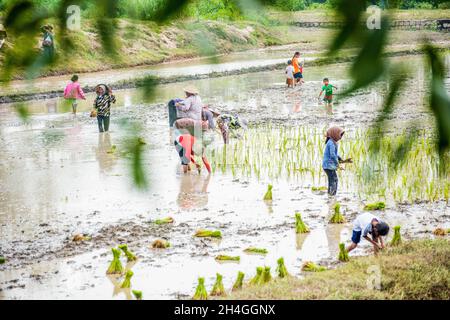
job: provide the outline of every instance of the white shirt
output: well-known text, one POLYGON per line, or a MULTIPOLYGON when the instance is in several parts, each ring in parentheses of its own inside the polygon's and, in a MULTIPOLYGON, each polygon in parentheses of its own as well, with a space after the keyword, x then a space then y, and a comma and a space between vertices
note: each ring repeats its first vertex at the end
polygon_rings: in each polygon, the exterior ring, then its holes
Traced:
POLYGON ((382 222, 379 218, 372 214, 367 212, 362 214, 358 215, 354 221, 353 226, 353 230, 356 231, 362 231, 362 237, 367 236, 368 233, 372 231, 372 227, 371 223, 373 219, 376 219, 378 222, 382 222))
POLYGON ((201 117, 203 105, 201 99, 198 95, 192 95, 185 99, 181 102, 179 107, 177 107, 177 114, 178 118, 189 118, 195 120, 199 120, 203 119, 201 117))
POLYGON ((290 66, 287 66, 286 71, 286 77, 289 79, 293 79, 294 77, 294 67, 292 65, 288 65, 290 66))

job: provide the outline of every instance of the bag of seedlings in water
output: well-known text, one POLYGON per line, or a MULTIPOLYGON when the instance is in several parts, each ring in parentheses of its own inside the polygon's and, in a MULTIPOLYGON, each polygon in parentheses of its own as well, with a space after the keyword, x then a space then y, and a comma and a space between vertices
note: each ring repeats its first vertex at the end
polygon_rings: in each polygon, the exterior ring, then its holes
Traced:
POLYGON ((134 290, 132 290, 132 293, 136 299, 137 300, 142 300, 142 291, 134 290))
POLYGON ((241 289, 243 285, 244 276, 245 276, 243 272, 239 271, 238 274, 237 278, 234 284, 233 283, 232 291, 235 291, 241 289))
POLYGON ((402 241, 400 231, 400 226, 395 226, 394 229, 394 235, 391 241, 390 245, 392 246, 396 246, 400 245, 402 241))
POLYGON ((245 253, 254 254, 260 254, 264 255, 268 253, 267 249, 261 248, 250 247, 244 250, 245 253))
POLYGON ((264 196, 263 200, 268 201, 272 201, 272 190, 273 186, 270 184, 269 183, 267 191, 264 196))
POLYGON ((312 272, 321 272, 327 270, 327 268, 322 266, 319 266, 314 263, 310 261, 308 261, 303 264, 302 269, 303 271, 312 272))
POLYGON ((194 236, 197 237, 208 237, 217 238, 221 238, 222 236, 221 232, 217 230, 215 231, 205 230, 201 229, 196 232, 194 236))
POLYGON ((262 280, 263 274, 263 270, 265 270, 261 267, 257 267, 256 270, 256 275, 250 280, 250 284, 253 285, 259 285, 263 283, 263 278, 262 280))
POLYGON ((169 224, 174 223, 174 219, 171 217, 166 217, 166 218, 155 220, 155 224, 160 225, 169 224))
POLYGON ((79 242, 90 241, 91 239, 91 237, 87 235, 81 234, 77 234, 73 237, 72 241, 75 242, 79 242))
POLYGON ((284 261, 284 257, 283 259, 282 257, 277 260, 277 267, 276 271, 277 271, 279 279, 280 278, 284 278, 288 276, 289 276, 284 261))
POLYGON ((119 275, 123 273, 123 267, 120 260, 121 251, 119 249, 113 248, 112 247, 113 259, 106 273, 109 274, 119 274, 119 275))
POLYGON ((295 215, 296 223, 296 233, 307 233, 310 231, 308 227, 302 220, 301 214, 300 213, 296 213, 295 215))
POLYGON ((330 223, 336 223, 340 224, 341 223, 345 223, 345 219, 342 215, 340 211, 341 206, 340 205, 339 203, 336 203, 334 207, 334 213, 330 220, 330 223))
POLYGON ((226 293, 223 284, 223 278, 221 274, 217 273, 216 276, 216 281, 210 294, 212 296, 226 296, 226 293))
POLYGON ((231 261, 238 262, 240 261, 240 257, 238 256, 231 256, 223 255, 219 255, 215 257, 215 260, 220 261, 231 261))
POLYGON ((167 241, 162 239, 158 239, 152 242, 152 248, 157 249, 165 249, 170 247, 170 243, 167 241))
POLYGON ((384 210, 386 206, 384 202, 379 201, 379 202, 372 203, 365 205, 364 210, 370 211, 379 210, 384 210))
POLYGON ((134 274, 131 270, 128 270, 125 275, 125 278, 122 284, 121 283, 121 288, 130 288, 131 286, 131 279, 134 274))
POLYGON ((439 236, 445 236, 447 234, 447 230, 446 230, 442 228, 436 228, 433 232, 434 235, 439 236))
POLYGON ((128 263, 129 262, 138 260, 137 259, 137 257, 133 252, 129 251, 127 244, 122 244, 118 246, 124 253, 126 255, 128 263))
POLYGON ((195 300, 207 300, 208 296, 204 283, 204 278, 198 278, 198 284, 194 295, 192 299, 195 300))
POLYGON ((344 243, 340 243, 339 246, 339 255, 338 257, 339 261, 344 262, 348 262, 349 260, 349 256, 344 243))

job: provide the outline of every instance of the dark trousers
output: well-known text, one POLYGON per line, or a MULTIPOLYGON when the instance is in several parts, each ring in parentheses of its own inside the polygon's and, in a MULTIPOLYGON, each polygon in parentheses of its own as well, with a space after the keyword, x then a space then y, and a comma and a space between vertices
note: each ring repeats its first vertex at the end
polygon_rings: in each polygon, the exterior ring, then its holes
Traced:
POLYGON ((336 195, 337 191, 338 183, 338 177, 336 171, 336 170, 323 169, 326 173, 328 178, 328 194, 331 195, 336 195))
POLYGON ((97 118, 98 122, 99 132, 105 132, 109 131, 110 116, 106 116, 98 115, 97 118))
POLYGON ((169 126, 172 128, 174 125, 174 123, 177 119, 177 110, 175 105, 175 101, 173 100, 172 100, 168 103, 169 119, 169 126))

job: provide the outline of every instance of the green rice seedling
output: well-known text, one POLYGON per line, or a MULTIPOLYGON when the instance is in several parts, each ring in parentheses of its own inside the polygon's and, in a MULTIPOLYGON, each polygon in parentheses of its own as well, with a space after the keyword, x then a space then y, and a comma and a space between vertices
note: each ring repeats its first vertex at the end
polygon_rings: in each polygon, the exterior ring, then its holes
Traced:
POLYGON ((2 264, 6 263, 6 259, 2 256, 0 256, 0 264, 2 264))
POLYGON ((198 285, 197 285, 195 293, 192 299, 195 300, 206 300, 208 299, 208 295, 204 284, 204 278, 198 278, 198 285))
POLYGON ((349 256, 344 244, 345 243, 340 243, 339 246, 339 255, 338 257, 339 261, 344 262, 348 262, 349 260, 349 256))
POLYGON ((262 277, 262 283, 266 283, 270 282, 272 278, 271 273, 271 268, 267 266, 264 269, 262 277))
POLYGON ((283 259, 282 257, 277 260, 277 267, 276 271, 278 275, 279 278, 284 278, 288 276, 289 276, 289 272, 288 274, 284 261, 284 257, 283 259))
POLYGON ((260 254, 264 254, 264 255, 268 253, 268 250, 263 248, 260 248, 250 247, 246 249, 243 251, 247 253, 260 254))
POLYGON ((380 201, 378 202, 367 204, 365 205, 364 210, 370 211, 379 210, 384 210, 386 206, 384 202, 380 201))
POLYGON ((215 260, 220 261, 235 261, 239 262, 240 260, 240 256, 231 256, 223 255, 219 255, 215 257, 215 260))
POLYGON ((300 212, 295 214, 296 224, 296 233, 306 233, 310 232, 309 228, 302 220, 300 212))
POLYGON ((390 245, 392 246, 396 246, 400 245, 402 241, 400 231, 400 226, 394 226, 394 235, 391 241, 390 245))
POLYGON ((238 274, 237 278, 234 284, 233 283, 232 291, 235 291, 241 289, 243 285, 244 276, 245 276, 243 272, 239 271, 238 274))
POLYGON ((107 152, 108 154, 112 154, 115 153, 115 152, 117 149, 116 145, 112 145, 111 147, 107 152))
POLYGON ((121 288, 130 288, 131 286, 131 279, 134 274, 131 270, 128 270, 125 275, 125 278, 122 284, 121 283, 121 288))
POLYGON ((158 239, 152 242, 152 248, 157 249, 165 249, 170 247, 171 246, 169 242, 166 240, 162 239, 158 239))
POLYGON ((439 236, 445 236, 447 234, 447 230, 446 230, 442 228, 436 228, 433 232, 434 235, 439 236))
POLYGON ((201 229, 196 232, 194 236, 197 237, 207 237, 218 238, 222 238, 222 235, 220 231, 215 231, 205 230, 201 229))
POLYGON ((263 200, 268 201, 272 201, 272 190, 273 186, 270 184, 269 183, 267 191, 264 196, 263 200))
POLYGON ((321 272, 327 270, 327 268, 322 266, 319 266, 314 263, 310 261, 308 261, 304 263, 302 267, 302 270, 308 272, 321 272))
POLYGON ((311 189, 313 192, 322 191, 327 191, 328 188, 324 186, 316 187, 313 186, 311 189))
POLYGON ((174 223, 174 219, 171 217, 166 217, 166 218, 155 220, 154 224, 161 225, 174 223))
POLYGON ((217 273, 216 276, 216 281, 211 292, 210 293, 211 296, 226 296, 226 294, 223 283, 223 278, 221 274, 217 273))
POLYGON ((135 296, 136 300, 142 300, 142 291, 134 290, 132 290, 133 295, 135 296))
POLYGON ((250 284, 253 285, 258 285, 262 284, 263 279, 262 281, 263 273, 264 269, 261 267, 257 267, 256 270, 256 275, 250 280, 250 284))
POLYGON ((121 251, 119 249, 113 248, 112 247, 113 259, 106 273, 109 274, 122 274, 123 272, 123 267, 120 260, 121 251))
POLYGON ((339 205, 341 204, 337 203, 334 206, 334 213, 330 220, 330 223, 345 223, 345 219, 342 215, 340 211, 341 206, 339 205))
POLYGON ((133 252, 129 251, 128 246, 126 244, 122 244, 117 247, 122 250, 126 256, 128 262, 135 261, 137 260, 137 257, 133 252))

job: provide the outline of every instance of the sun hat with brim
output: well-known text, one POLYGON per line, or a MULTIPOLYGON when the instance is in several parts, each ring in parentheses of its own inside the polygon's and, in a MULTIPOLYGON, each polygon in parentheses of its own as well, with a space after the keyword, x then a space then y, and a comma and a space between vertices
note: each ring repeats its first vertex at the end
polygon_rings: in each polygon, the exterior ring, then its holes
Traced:
POLYGON ((188 93, 196 95, 196 94, 200 94, 199 93, 198 89, 194 86, 190 85, 192 86, 188 86, 184 88, 183 87, 183 91, 188 93))

